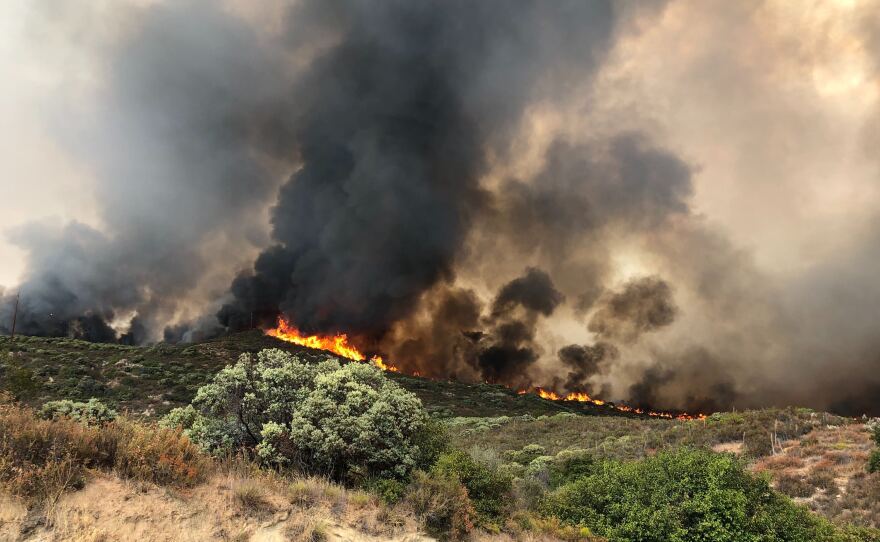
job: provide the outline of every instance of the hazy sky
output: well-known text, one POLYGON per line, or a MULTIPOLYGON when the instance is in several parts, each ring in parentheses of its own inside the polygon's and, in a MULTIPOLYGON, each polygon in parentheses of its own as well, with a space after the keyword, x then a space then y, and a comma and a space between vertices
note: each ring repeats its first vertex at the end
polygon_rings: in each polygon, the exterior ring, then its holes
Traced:
MULTIPOLYGON (((810 0, 754 2, 709 2, 677 0, 639 36, 616 46, 612 61, 603 70, 598 98, 609 121, 654 130, 697 166, 695 207, 719 224, 738 242, 753 250, 762 267, 792 272, 831 255, 869 220, 877 204, 877 163, 867 134, 877 104, 878 84, 864 37, 875 2, 864 0, 810 0)), ((0 140, 0 232, 34 220, 95 221, 91 170, 57 138, 65 107, 89 108, 90 88, 100 84, 100 49, 111 45, 115 33, 124 32, 124 23, 101 15, 113 3, 96 0, 73 3, 24 0, 7 0, 0 5, 0 109, 5 127, 0 140), (51 18, 82 18, 74 31, 51 18)), ((24 254, 5 237, 0 239, 0 284, 13 286, 22 275, 24 254)), ((263 9, 241 10, 263 25, 269 25, 277 3, 268 1, 263 9)))

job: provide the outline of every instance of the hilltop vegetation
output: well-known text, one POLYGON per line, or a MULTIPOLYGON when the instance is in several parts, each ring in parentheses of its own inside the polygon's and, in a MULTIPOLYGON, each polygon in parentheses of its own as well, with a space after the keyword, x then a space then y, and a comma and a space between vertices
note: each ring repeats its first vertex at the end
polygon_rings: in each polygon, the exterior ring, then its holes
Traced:
MULTIPOLYGON (((63 399, 85 400, 96 397, 118 409, 135 415, 160 416, 191 401, 199 387, 209 382, 215 373, 244 353, 253 353, 266 348, 276 348, 293 353, 306 361, 319 362, 330 354, 284 342, 256 331, 232 335, 203 343, 184 345, 159 344, 145 347, 89 342, 72 339, 18 336, 14 340, 0 336, 0 390, 8 391, 27 404, 38 405, 50 400, 63 399)), ((587 405, 555 403, 530 394, 519 395, 503 386, 436 381, 390 373, 392 379, 421 398, 429 412, 444 416, 495 416, 529 414, 536 416, 561 412, 605 412, 587 405)))
MULTIPOLYGON (((0 388, 12 393, 0 411, 0 483, 22 512, 0 517, 0 539, 9 532, 69 539, 56 515, 85 505, 75 497, 98 483, 110 488, 124 479, 147 488, 164 488, 189 507, 205 506, 207 486, 217 495, 208 505, 218 512, 203 522, 225 525, 198 539, 247 540, 266 535, 268 529, 295 540, 356 539, 416 537, 417 530, 440 539, 667 541, 725 540, 854 542, 879 540, 880 474, 868 472, 874 443, 865 425, 838 416, 793 408, 711 414, 706 420, 682 421, 631 416, 583 405, 548 401, 495 386, 440 382, 380 372, 367 365, 339 364, 332 356, 249 333, 195 345, 137 347, 86 343, 62 339, 22 338, 0 340, 0 388), (282 346, 282 350, 239 358, 268 346, 282 346)), ((176 518, 137 519, 158 540, 161 522, 181 528, 176 518)), ((112 539, 115 527, 107 517, 95 530, 112 539)))

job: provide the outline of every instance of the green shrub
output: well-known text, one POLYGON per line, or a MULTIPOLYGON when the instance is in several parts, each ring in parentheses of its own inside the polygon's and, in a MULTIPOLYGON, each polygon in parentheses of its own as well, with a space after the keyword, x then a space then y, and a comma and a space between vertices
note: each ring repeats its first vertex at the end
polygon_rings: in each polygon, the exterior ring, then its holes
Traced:
POLYGON ((546 450, 543 446, 536 444, 529 444, 517 451, 509 451, 505 454, 508 460, 524 465, 527 465, 537 458, 537 457, 545 455, 546 450))
POLYGON ((594 473, 597 465, 596 461, 592 454, 582 450, 570 450, 560 452, 549 465, 549 483, 550 487, 555 488, 580 478, 594 473))
POLYGON ((457 478, 444 476, 432 476, 417 470, 406 493, 405 501, 422 523, 428 533, 443 540, 464 540, 472 530, 475 512, 467 490, 457 478))
POLYGON ((371 480, 365 485, 368 490, 380 498, 385 504, 392 505, 400 501, 404 496, 406 489, 406 485, 397 479, 380 478, 371 480))
POLYGON ((308 472, 328 475, 335 479, 364 480, 371 476, 404 478, 431 450, 420 450, 420 442, 433 449, 438 446, 431 436, 425 436, 427 416, 418 398, 387 378, 383 372, 368 364, 350 363, 342 366, 330 357, 314 365, 278 349, 261 350, 256 356, 243 354, 235 365, 228 366, 215 375, 211 383, 200 388, 190 406, 172 411, 162 422, 164 426, 180 426, 191 439, 206 450, 221 453, 240 448, 251 450, 265 464, 277 467, 291 467, 308 472))
POLYGON ((880 471, 880 450, 875 449, 871 453, 868 459, 867 469, 869 473, 874 473, 880 471))
POLYGON ((486 523, 499 519, 507 506, 512 486, 512 481, 510 477, 497 470, 478 463, 469 455, 458 450, 442 454, 430 472, 436 476, 453 478, 461 482, 465 487, 481 522, 486 523))
POLYGON ((442 454, 450 449, 449 436, 445 424, 438 420, 432 419, 428 419, 425 424, 423 429, 414 435, 413 442, 418 448, 418 452, 416 456, 416 466, 423 470, 427 470, 431 468, 442 454))
POLYGON ((772 454, 772 442, 770 439, 770 433, 762 428, 755 428, 745 432, 743 438, 744 446, 744 450, 746 454, 752 457, 762 457, 772 454))
POLYGON ((76 402, 69 400, 64 400, 52 401, 45 403, 39 412, 39 416, 44 419, 56 419, 60 417, 66 417, 87 425, 102 425, 117 419, 117 412, 105 405, 96 398, 92 398, 85 402, 76 402))
POLYGON ((588 526, 594 532, 613 541, 668 542, 693 542, 790 541, 805 542, 831 540, 834 528, 772 491, 765 480, 749 475, 737 458, 701 450, 684 450, 665 452, 644 460, 626 463, 608 460, 598 465, 595 473, 561 486, 548 497, 543 506, 545 514, 558 517, 568 524, 588 526))

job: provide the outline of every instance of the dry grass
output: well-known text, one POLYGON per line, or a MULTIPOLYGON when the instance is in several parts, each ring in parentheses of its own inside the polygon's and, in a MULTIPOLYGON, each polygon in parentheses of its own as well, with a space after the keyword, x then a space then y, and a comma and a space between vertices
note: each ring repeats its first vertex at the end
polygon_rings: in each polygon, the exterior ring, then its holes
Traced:
POLYGON ((454 540, 466 539, 474 528, 474 521, 476 513, 468 496, 467 490, 457 479, 432 477, 418 471, 404 501, 424 525, 430 534, 454 540))
POLYGON ((101 470, 115 473, 124 478, 179 487, 190 487, 202 480, 211 467, 211 461, 203 456, 192 443, 178 432, 133 422, 123 419, 100 427, 90 427, 68 419, 39 420, 32 409, 10 404, 0 404, 0 488, 27 501, 30 506, 51 505, 68 489, 83 487, 88 470, 101 470))
POLYGON ((859 424, 827 426, 815 428, 799 440, 785 443, 783 453, 756 461, 752 470, 768 472, 777 489, 791 496, 840 525, 852 524, 867 527, 880 527, 880 474, 870 475, 865 472, 867 459, 873 444, 864 426, 859 424))
MULTIPOLYGON (((304 509, 289 502, 286 488, 290 481, 276 475, 267 474, 256 478, 243 478, 236 472, 215 472, 200 486, 179 490, 124 480, 110 474, 95 473, 81 491, 64 493, 43 523, 22 540, 33 542, 144 540, 167 542, 274 540, 314 541, 324 540, 421 542, 428 540, 418 534, 418 525, 409 511, 369 505, 373 501, 360 492, 340 489, 347 507, 334 513, 332 503, 340 503, 340 495, 325 496, 326 483, 319 479, 304 479, 304 483, 312 488, 318 498, 310 508, 304 509)), ((27 515, 26 508, 14 505, 6 507, 0 503, 0 540, 16 540, 27 515)))
POLYGON ((235 503, 243 510, 248 513, 255 514, 262 514, 273 509, 272 505, 268 501, 266 489, 258 481, 252 480, 242 480, 233 485, 232 492, 232 496, 235 503))
POLYGON ((284 530, 285 539, 297 542, 322 542, 328 539, 329 535, 328 524, 324 518, 307 515, 300 515, 295 520, 290 522, 284 530))
POLYGON ((804 462, 801 458, 794 455, 786 454, 766 457, 756 462, 755 469, 760 471, 773 470, 783 470, 800 469, 804 466, 804 462))

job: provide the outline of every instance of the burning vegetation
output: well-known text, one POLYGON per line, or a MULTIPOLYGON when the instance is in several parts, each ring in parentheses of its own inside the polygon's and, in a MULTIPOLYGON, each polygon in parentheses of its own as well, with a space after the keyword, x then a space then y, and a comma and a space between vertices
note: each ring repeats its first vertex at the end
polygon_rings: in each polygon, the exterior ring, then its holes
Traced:
MULTIPOLYGON (((338 334, 331 336, 315 335, 308 335, 303 333, 296 327, 283 318, 279 318, 277 327, 266 331, 266 334, 287 342, 315 349, 324 350, 335 354, 341 357, 355 361, 366 361, 368 357, 350 343, 347 334, 338 334)), ((369 357, 369 362, 384 371, 399 372, 398 368, 385 362, 381 356, 373 355, 369 357)))
MULTIPOLYGON (((266 330, 266 334, 281 340, 310 348, 327 351, 349 360, 361 362, 367 361, 382 370, 392 372, 402 372, 397 366, 386 361, 379 355, 369 355, 365 354, 350 342, 348 336, 342 333, 332 335, 306 334, 282 316, 278 321, 276 327, 266 330)), ((666 412, 632 407, 626 405, 613 403, 593 398, 588 393, 581 391, 573 391, 566 394, 559 394, 554 391, 539 387, 535 387, 528 389, 521 389, 516 392, 521 395, 532 393, 537 395, 546 400, 581 402, 614 409, 618 411, 659 418, 684 420, 705 419, 705 415, 701 413, 695 414, 666 412)), ((411 376, 421 376, 418 371, 413 371, 411 376)))

